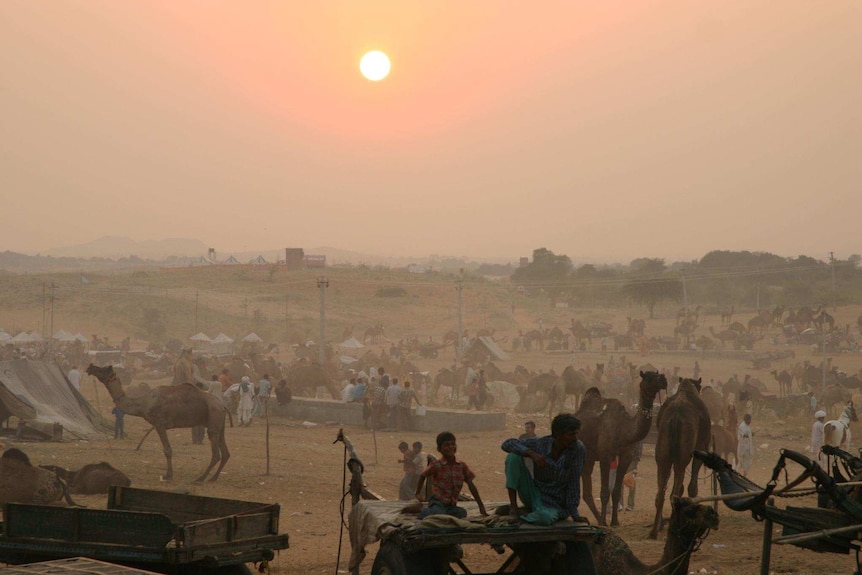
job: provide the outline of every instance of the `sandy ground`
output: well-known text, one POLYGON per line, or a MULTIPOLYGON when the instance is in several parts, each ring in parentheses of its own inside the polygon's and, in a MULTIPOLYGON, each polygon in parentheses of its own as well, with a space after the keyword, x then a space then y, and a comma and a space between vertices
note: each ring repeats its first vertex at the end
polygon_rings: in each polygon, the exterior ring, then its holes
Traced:
MULTIPOLYGON (((270 471, 267 475, 265 421, 257 420, 248 428, 232 427, 226 433, 232 456, 219 481, 198 486, 190 483, 209 460, 209 447, 191 445, 189 430, 172 430, 170 436, 174 449, 175 482, 160 482, 165 463, 158 440, 153 433, 136 453, 135 446, 148 427, 144 420, 126 417, 128 439, 50 443, 9 443, 26 451, 34 462, 76 468, 86 463, 104 460, 127 472, 136 487, 165 490, 180 488, 200 495, 281 503, 281 530, 290 534, 290 549, 280 552, 271 566, 274 573, 345 573, 350 550, 346 530, 342 530, 340 506, 343 476, 343 445, 333 445, 338 426, 303 427, 302 422, 273 417, 270 421, 270 471)), ((748 574, 759 573, 763 524, 719 505, 721 527, 709 535, 690 561, 694 573, 748 574)), ((477 485, 485 502, 504 500, 502 439, 520 434, 525 419, 537 420, 539 433, 549 433, 547 413, 526 416, 507 413, 507 430, 458 434, 459 456, 477 472, 477 485)), ((396 499, 401 473, 397 445, 400 440, 423 442, 427 448, 434 451, 434 434, 380 432, 375 437, 365 428, 344 428, 366 465, 365 477, 370 488, 386 498, 396 499)), ((646 539, 654 513, 656 477, 652 446, 647 445, 640 465, 636 510, 622 513, 619 532, 641 559, 649 564, 658 560, 665 542, 646 539)), ((809 441, 811 420, 802 416, 781 422, 769 414, 754 419, 757 452, 751 478, 764 485, 776 460, 779 446, 805 451, 809 441)), ((770 572, 800 574, 853 573, 855 557, 822 554, 785 546, 774 546, 770 572)), ((700 359, 704 378, 724 379, 732 373, 757 375, 777 393, 777 385, 766 370, 752 371, 751 362, 700 359)), ((569 358, 536 353, 520 355, 500 366, 506 371, 519 363, 534 369, 567 365, 569 358)), ((109 419, 112 404, 104 388, 93 379, 85 378, 82 392, 109 419)), ((659 367, 681 365, 683 375, 691 370, 695 357, 674 355, 630 356, 637 363, 648 361, 659 367)), ((487 548, 466 547, 468 565, 487 568, 499 561, 487 548)), ((862 357, 847 355, 834 358, 839 367, 853 373, 862 367, 862 357)), ((87 506, 105 506, 105 496, 77 497, 87 506)), ((597 354, 577 355, 578 366, 607 359, 597 354)), ((362 567, 362 573, 370 573, 375 547, 362 567)), ((809 349, 799 348, 796 360, 811 359, 809 349)), ((701 482, 701 495, 709 492, 711 483, 705 476, 701 482)), ((794 505, 815 505, 813 498, 792 500, 794 505)), ((452 358, 441 358, 434 369, 452 358)), ((588 514, 585 504, 581 514, 588 514)))

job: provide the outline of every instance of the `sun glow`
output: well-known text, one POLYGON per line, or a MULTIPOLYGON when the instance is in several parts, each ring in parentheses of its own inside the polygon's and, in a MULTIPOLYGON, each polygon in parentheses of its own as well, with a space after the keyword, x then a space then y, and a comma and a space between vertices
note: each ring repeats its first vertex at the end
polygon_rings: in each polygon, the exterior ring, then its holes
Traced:
POLYGON ((385 53, 376 50, 366 53, 362 58, 359 67, 363 76, 369 80, 374 81, 379 81, 388 76, 391 66, 389 58, 385 53))

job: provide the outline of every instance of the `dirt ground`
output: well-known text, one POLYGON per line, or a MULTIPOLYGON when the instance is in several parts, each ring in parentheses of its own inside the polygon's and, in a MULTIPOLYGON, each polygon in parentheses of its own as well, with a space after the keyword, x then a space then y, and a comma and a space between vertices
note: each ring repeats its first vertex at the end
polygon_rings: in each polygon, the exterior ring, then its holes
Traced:
MULTIPOLYGON (((126 417, 127 439, 49 443, 5 443, 21 448, 37 463, 76 468, 84 464, 104 460, 125 471, 132 478, 133 486, 163 490, 184 489, 195 494, 281 504, 281 531, 290 534, 290 549, 280 552, 271 566, 274 573, 345 573, 350 550, 347 532, 342 528, 340 506, 343 476, 343 445, 333 445, 339 426, 304 426, 302 422, 276 417, 270 418, 270 474, 266 474, 265 421, 257 420, 249 428, 229 427, 226 437, 232 456, 218 482, 195 485, 190 482, 208 462, 210 446, 192 446, 189 429, 169 431, 174 451, 175 480, 172 484, 159 481, 165 465, 160 445, 154 434, 147 438, 140 452, 133 449, 149 426, 137 417, 126 417)), ((692 573, 751 574, 760 572, 763 523, 719 505, 721 528, 709 534, 691 561, 692 573)), ((506 431, 458 433, 459 456, 477 473, 476 483, 485 502, 503 501, 506 497, 503 482, 503 455, 499 447, 503 439, 520 434, 526 418, 537 421, 539 434, 549 433, 548 414, 519 415, 509 412, 506 431)), ((344 428, 366 465, 365 479, 371 489, 388 499, 396 499, 401 473, 397 445, 400 440, 423 442, 427 450, 434 451, 434 434, 380 432, 375 440, 368 429, 344 428)), ((646 539, 654 513, 656 474, 652 446, 647 445, 640 465, 636 506, 633 512, 622 512, 619 532, 641 560, 650 564, 659 560, 665 542, 646 539)), ((812 421, 805 415, 782 421, 767 413, 754 418, 756 454, 751 479, 765 485, 781 447, 806 451, 812 421)), ((637 363, 650 362, 659 368, 680 366, 682 375, 690 374, 695 359, 699 359, 705 382, 712 378, 724 380, 733 373, 757 376, 776 394, 779 389, 767 370, 752 370, 750 361, 706 359, 690 354, 656 354, 645 357, 629 352, 629 359, 637 363)), ((854 556, 824 555, 787 546, 773 546, 771 572, 793 574, 850 574, 855 568, 854 556)), ((498 363, 505 372, 520 363, 533 370, 564 367, 571 358, 533 352, 517 354, 509 361, 498 363)), ((84 378, 82 392, 109 420, 112 404, 104 388, 92 378, 84 378)), ((466 564, 487 569, 500 561, 488 548, 466 547, 466 564)), ((862 355, 835 355, 834 364, 850 374, 862 368, 862 355)), ((608 359, 598 353, 577 354, 575 361, 579 367, 608 359)), ((798 356, 786 365, 805 359, 820 362, 806 346, 793 347, 798 356)), ((78 496, 79 502, 92 507, 105 506, 105 496, 78 496)), ((840 324, 854 322, 859 309, 839 309, 840 324)), ((658 334, 672 331, 673 319, 649 324, 658 334)), ((420 363, 421 368, 435 370, 452 359, 441 357, 433 363, 420 363)), ((361 573, 370 573, 375 546, 362 566, 361 573)), ((792 505, 816 505, 813 497, 793 500, 792 505)), ((710 481, 702 473, 701 495, 710 492, 710 481)), ((765 340, 758 343, 758 351, 773 349, 765 340)), ((589 515, 585 505, 581 505, 582 514, 589 515)), ((718 329, 718 317, 711 320, 718 329)))

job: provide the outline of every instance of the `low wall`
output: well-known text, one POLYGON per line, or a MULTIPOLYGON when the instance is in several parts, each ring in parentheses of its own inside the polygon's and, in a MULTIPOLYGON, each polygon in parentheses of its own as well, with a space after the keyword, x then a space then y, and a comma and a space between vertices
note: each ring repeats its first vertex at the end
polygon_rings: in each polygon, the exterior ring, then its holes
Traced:
MULTIPOLYGON (((505 412, 483 412, 427 408, 425 416, 416 416, 414 411, 414 430, 432 433, 443 431, 461 432, 468 431, 505 430, 505 412)), ((322 399, 300 398, 294 397, 291 403, 286 406, 271 406, 271 414, 320 423, 329 422, 338 422, 343 425, 354 426, 364 426, 362 404, 322 399)))

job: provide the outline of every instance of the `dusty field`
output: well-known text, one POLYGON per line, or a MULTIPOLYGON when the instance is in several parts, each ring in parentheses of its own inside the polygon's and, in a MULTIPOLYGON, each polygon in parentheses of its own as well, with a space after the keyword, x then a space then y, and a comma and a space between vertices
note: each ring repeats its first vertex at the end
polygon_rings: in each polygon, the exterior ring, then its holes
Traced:
MULTIPOLYGON (((196 494, 280 503, 282 507, 281 529, 291 535, 291 549, 281 552, 272 565, 274 573, 335 573, 341 533, 339 502, 341 497, 343 464, 341 444, 332 445, 338 427, 303 427, 301 422, 274 417, 270 422, 271 472, 266 476, 265 423, 259 419, 250 428, 228 428, 227 440, 233 456, 219 481, 199 486, 190 483, 209 459, 209 446, 192 446, 189 430, 172 430, 176 479, 172 485, 159 481, 165 463, 157 437, 150 435, 139 453, 133 449, 148 427, 138 418, 126 417, 128 439, 85 442, 14 444, 28 453, 34 462, 74 467, 104 459, 131 475, 134 486, 158 489, 186 488, 196 494)), ((731 574, 759 574, 763 526, 745 514, 733 512, 722 506, 720 530, 712 532, 692 559, 691 570, 731 574)), ((520 434, 525 417, 508 413, 507 431, 459 434, 459 455, 477 472, 477 487, 486 502, 505 500, 500 442, 509 436, 520 434)), ((376 454, 370 431, 360 428, 345 428, 366 465, 366 479, 372 490, 394 500, 401 474, 397 445, 400 440, 420 440, 433 451, 434 435, 414 433, 378 433, 376 454)), ((622 513, 619 531, 640 558, 649 564, 659 559, 665 541, 651 541, 646 538, 653 516, 656 487, 655 463, 651 446, 647 446, 640 466, 636 510, 622 513)), ((754 420, 757 449, 752 479, 762 484, 767 481, 780 446, 804 451, 808 443, 811 420, 801 417, 781 422, 768 415, 754 420)), ((773 547, 772 573, 851 573, 855 567, 853 556, 821 555, 792 547, 773 547)), ((777 385, 766 370, 752 371, 750 362, 700 359, 704 379, 725 379, 732 373, 756 375, 777 393, 777 385)), ((517 355, 499 366, 506 371, 518 363, 533 369, 562 368, 570 358, 536 353, 517 355)), ((676 354, 641 356, 629 353, 629 359, 639 363, 648 361, 659 367, 681 366, 683 375, 689 374, 696 356, 676 354)), ((93 379, 85 378, 83 393, 109 419, 112 404, 104 388, 93 379)), ((862 356, 841 354, 833 359, 838 368, 854 373, 862 367, 862 356)), ((467 562, 489 565, 490 551, 467 547, 467 562)), ((673 319, 650 322, 652 333, 672 332, 673 319)), ((344 531, 339 572, 345 572, 350 545, 344 531)), ((596 353, 578 354, 577 366, 607 359, 596 353)), ((840 324, 854 322, 859 308, 839 310, 840 324)), ((820 361, 806 347, 796 347, 797 360, 820 361)), ((534 414, 540 433, 548 433, 548 414, 534 414)), ((88 506, 104 506, 104 496, 78 497, 88 506)), ((422 368, 435 369, 452 359, 442 357, 434 363, 421 363, 422 368)), ((369 574, 376 549, 372 550, 361 571, 369 574)), ((708 479, 701 480, 701 495, 710 490, 708 479)), ((762 341, 756 350, 770 349, 762 341)), ((718 328, 718 317, 709 320, 718 328)), ((522 317, 524 325, 534 318, 522 317)), ((815 505, 809 497, 804 504, 815 505)), ((582 503, 582 514, 589 513, 582 503)))

